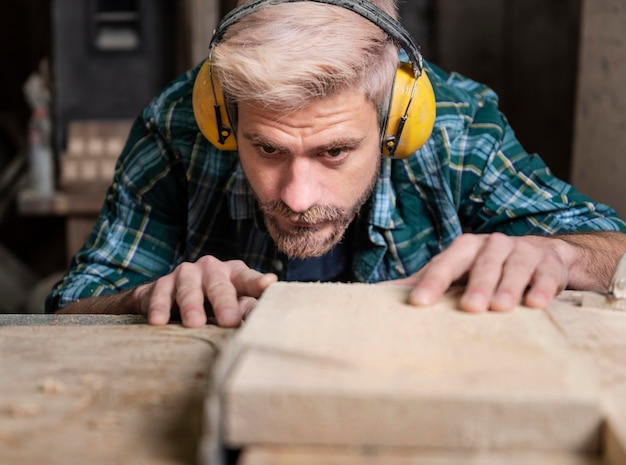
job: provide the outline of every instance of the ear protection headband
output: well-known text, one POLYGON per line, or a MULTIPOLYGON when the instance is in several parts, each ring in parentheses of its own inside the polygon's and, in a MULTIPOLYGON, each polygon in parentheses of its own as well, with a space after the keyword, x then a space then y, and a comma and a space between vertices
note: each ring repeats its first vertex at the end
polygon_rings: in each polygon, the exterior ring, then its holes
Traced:
POLYGON ((389 97, 381 116, 381 149, 384 156, 399 158, 407 158, 421 147, 431 135, 435 118, 435 99, 432 86, 422 66, 422 58, 418 48, 411 36, 396 20, 366 0, 252 0, 226 14, 218 25, 209 45, 209 57, 202 65, 194 84, 193 95, 193 108, 196 121, 203 135, 216 147, 225 150, 236 150, 237 146, 232 124, 229 119, 228 109, 219 81, 212 71, 212 51, 221 40, 227 29, 247 15, 264 6, 297 1, 312 1, 342 7, 358 14, 376 25, 386 33, 406 52, 410 61, 399 65, 389 97), (407 124, 410 129, 404 133, 407 124))

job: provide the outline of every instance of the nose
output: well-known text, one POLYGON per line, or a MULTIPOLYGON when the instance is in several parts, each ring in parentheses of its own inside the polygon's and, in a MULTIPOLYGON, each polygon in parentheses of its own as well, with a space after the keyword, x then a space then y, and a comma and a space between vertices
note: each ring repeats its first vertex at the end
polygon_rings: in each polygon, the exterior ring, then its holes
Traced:
POLYGON ((317 178, 320 174, 315 171, 315 164, 309 157, 294 157, 286 168, 281 189, 281 200, 295 212, 303 212, 320 201, 321 187, 317 178))

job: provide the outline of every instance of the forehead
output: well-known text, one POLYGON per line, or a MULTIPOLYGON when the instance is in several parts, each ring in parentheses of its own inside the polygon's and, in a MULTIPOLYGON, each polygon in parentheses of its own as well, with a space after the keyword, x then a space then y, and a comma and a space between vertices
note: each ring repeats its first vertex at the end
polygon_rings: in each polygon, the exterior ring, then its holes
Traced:
POLYGON ((330 96, 313 100, 303 107, 295 110, 276 109, 270 108, 266 105, 262 106, 254 103, 239 103, 238 108, 239 127, 254 127, 258 129, 263 127, 289 130, 312 131, 317 132, 326 129, 330 131, 337 129, 362 128, 366 125, 369 131, 372 121, 377 122, 377 112, 372 102, 366 98, 364 94, 358 90, 349 89, 330 96))

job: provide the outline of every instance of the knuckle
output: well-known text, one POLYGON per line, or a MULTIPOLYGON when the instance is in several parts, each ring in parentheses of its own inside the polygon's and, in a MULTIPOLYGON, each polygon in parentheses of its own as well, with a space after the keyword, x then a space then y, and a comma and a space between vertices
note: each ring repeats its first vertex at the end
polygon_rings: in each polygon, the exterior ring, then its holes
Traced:
POLYGON ((176 268, 176 274, 180 276, 186 276, 194 272, 195 266, 193 263, 187 262, 181 262, 176 268))
POLYGON ((456 245, 465 246, 469 246, 476 243, 477 237, 475 234, 469 233, 463 233, 455 238, 453 242, 456 245))
POLYGON ((514 238, 511 237, 499 232, 495 232, 490 234, 487 238, 487 242, 491 245, 499 246, 514 241, 514 238))
POLYGON ((215 295, 217 293, 228 292, 232 290, 234 286, 230 282, 221 280, 215 280, 208 282, 206 286, 206 290, 207 294, 215 295))
POLYGON ((232 275, 239 274, 249 269, 247 265, 241 260, 229 260, 231 261, 226 262, 232 275))
POLYGON ((215 257, 211 255, 206 255, 201 257, 195 262, 197 263, 204 268, 206 268, 210 269, 215 267, 218 266, 223 263, 215 257))
POLYGON ((169 279, 168 275, 157 278, 154 282, 150 284, 145 288, 147 292, 151 294, 158 290, 167 286, 168 285, 169 279))

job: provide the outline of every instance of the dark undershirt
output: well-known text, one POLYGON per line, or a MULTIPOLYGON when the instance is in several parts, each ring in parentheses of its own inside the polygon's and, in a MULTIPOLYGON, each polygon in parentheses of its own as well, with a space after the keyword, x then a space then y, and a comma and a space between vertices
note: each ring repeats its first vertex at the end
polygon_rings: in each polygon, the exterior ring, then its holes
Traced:
POLYGON ((289 259, 287 267, 286 281, 298 281, 302 282, 319 281, 324 282, 335 281, 346 282, 351 280, 352 234, 353 227, 350 226, 342 239, 336 246, 323 256, 306 259, 289 259))

